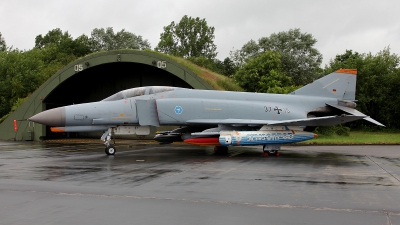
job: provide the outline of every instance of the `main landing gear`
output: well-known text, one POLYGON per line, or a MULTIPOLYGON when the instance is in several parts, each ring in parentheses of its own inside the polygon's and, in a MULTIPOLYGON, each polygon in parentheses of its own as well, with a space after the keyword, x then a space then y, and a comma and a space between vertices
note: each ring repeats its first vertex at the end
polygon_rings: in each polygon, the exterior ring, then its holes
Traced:
MULTIPOLYGON (((110 128, 102 135, 101 140, 106 142, 104 144, 106 145, 105 152, 108 155, 114 155, 116 152, 116 150, 114 146, 110 144, 112 136, 112 132, 113 132, 112 128, 110 128)), ((115 140, 114 143, 115 145, 115 140)))
POLYGON ((266 157, 271 156, 278 156, 281 154, 278 152, 280 149, 280 145, 263 145, 263 151, 262 156, 266 157))

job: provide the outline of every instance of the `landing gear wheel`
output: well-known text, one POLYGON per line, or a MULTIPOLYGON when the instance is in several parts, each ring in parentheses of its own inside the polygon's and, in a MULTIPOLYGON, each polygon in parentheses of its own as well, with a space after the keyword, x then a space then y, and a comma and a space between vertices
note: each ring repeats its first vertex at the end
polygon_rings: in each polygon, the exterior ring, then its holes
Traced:
POLYGON ((229 153, 228 152, 228 147, 224 146, 215 146, 214 149, 214 153, 217 154, 221 155, 229 153))
POLYGON ((262 156, 266 157, 271 156, 280 156, 280 153, 276 150, 271 150, 267 151, 263 151, 262 156))
POLYGON ((263 151, 262 156, 266 157, 269 156, 278 156, 281 154, 278 151, 280 150, 280 146, 278 145, 264 145, 263 147, 263 151))
POLYGON ((108 155, 114 155, 116 152, 116 150, 114 146, 110 145, 111 146, 107 146, 105 149, 105 153, 108 155))
POLYGON ((271 156, 276 156, 278 152, 277 150, 270 150, 266 152, 271 156))

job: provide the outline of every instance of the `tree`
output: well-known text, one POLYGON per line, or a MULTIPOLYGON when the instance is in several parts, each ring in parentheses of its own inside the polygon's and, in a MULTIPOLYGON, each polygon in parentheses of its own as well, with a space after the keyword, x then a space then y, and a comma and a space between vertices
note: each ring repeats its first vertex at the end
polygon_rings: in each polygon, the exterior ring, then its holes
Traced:
POLYGON ((164 28, 164 32, 160 34, 160 40, 155 50, 168 54, 186 58, 189 57, 200 57, 200 56, 211 59, 215 58, 217 54, 216 50, 216 46, 214 43, 214 27, 209 27, 205 19, 196 18, 188 17, 186 14, 177 25, 175 22, 170 22, 172 23, 164 28))
POLYGON ((222 63, 223 63, 224 72, 223 74, 227 76, 233 76, 236 72, 238 69, 235 65, 233 61, 228 57, 226 57, 222 63))
POLYGON ((12 50, 8 52, 0 52, 0 118, 10 112, 12 106, 31 93, 48 78, 42 77, 42 70, 44 66, 43 62, 41 59, 41 51, 37 48, 24 52, 17 50, 12 50))
POLYGON ((300 29, 290 29, 289 31, 276 33, 272 34, 268 37, 263 37, 258 40, 258 45, 255 41, 251 40, 243 46, 240 50, 232 51, 230 55, 233 61, 239 66, 240 66, 248 60, 255 57, 264 52, 271 51, 279 52, 282 65, 282 70, 287 76, 291 77, 294 84, 297 85, 303 85, 310 82, 316 78, 319 71, 319 67, 322 61, 322 56, 314 46, 317 41, 311 34, 301 33, 300 29))
POLYGON ((263 53, 256 57, 252 58, 239 69, 234 76, 234 80, 243 88, 247 91, 256 92, 279 93, 288 93, 294 90, 296 87, 292 85, 291 78, 287 76, 282 72, 280 56, 278 52, 268 51, 263 53))
POLYGON ((7 49, 6 43, 4 37, 3 38, 1 31, 0 33, 0 51, 6 51, 7 49))
MULTIPOLYGON (((95 28, 91 33, 91 37, 88 41, 92 52, 95 52, 104 50, 106 51, 122 49, 138 49, 142 50, 151 48, 150 44, 147 40, 143 40, 142 36, 138 36, 132 33, 128 32, 123 29, 115 34, 112 27, 105 28, 107 29, 101 28, 102 29, 95 28)), ((83 36, 80 40, 84 40, 83 36)))
POLYGON ((291 29, 287 32, 280 32, 277 34, 273 34, 268 37, 264 37, 259 40, 259 44, 263 52, 270 50, 279 52, 281 54, 282 66, 283 71, 290 77, 296 85, 303 85, 312 81, 317 73, 322 60, 322 56, 317 49, 313 47, 317 41, 311 34, 303 33, 298 29, 291 29))
POLYGON ((74 40, 68 32, 69 31, 63 32, 59 27, 50 31, 44 36, 40 35, 36 36, 35 41, 35 47, 39 49, 51 48, 55 48, 60 54, 73 55, 77 57, 80 57, 90 53, 89 47, 83 42, 79 39, 74 40))
POLYGON ((64 32, 64 34, 60 28, 57 28, 50 31, 45 35, 43 37, 41 34, 35 37, 35 47, 41 49, 42 49, 51 44, 60 45, 65 42, 72 42, 72 39, 68 32, 64 32))
MULTIPOLYGON (((400 96, 400 89, 397 87, 400 82, 400 71, 399 67, 400 59, 398 55, 390 53, 390 48, 386 48, 374 55, 370 53, 366 54, 360 54, 351 50, 346 50, 345 54, 337 55, 334 59, 330 61, 329 65, 324 68, 325 73, 329 73, 342 68, 350 68, 357 69, 357 84, 356 91, 357 107, 360 111, 384 124, 388 127, 399 129, 400 127, 400 122, 398 119, 400 116, 400 100, 395 96, 400 96)), ((370 126, 371 124, 361 121, 354 124, 357 126, 365 125, 370 126)))
POLYGON ((237 67, 241 67, 246 61, 253 58, 257 56, 261 53, 260 51, 260 47, 256 41, 252 40, 251 40, 245 44, 245 46, 244 44, 240 50, 231 51, 230 54, 231 61, 234 62, 237 67))

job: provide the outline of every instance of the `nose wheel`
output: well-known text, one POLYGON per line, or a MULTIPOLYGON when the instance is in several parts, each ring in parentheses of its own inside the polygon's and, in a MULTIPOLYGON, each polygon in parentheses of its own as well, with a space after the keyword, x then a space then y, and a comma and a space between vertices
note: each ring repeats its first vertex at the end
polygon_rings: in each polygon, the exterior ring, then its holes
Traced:
MULTIPOLYGON (((116 152, 116 150, 114 146, 110 144, 113 132, 113 129, 111 128, 109 128, 103 135, 100 139, 106 142, 104 144, 106 145, 105 152, 108 155, 114 155, 116 152)), ((115 141, 114 139, 114 143, 115 145, 115 141)))

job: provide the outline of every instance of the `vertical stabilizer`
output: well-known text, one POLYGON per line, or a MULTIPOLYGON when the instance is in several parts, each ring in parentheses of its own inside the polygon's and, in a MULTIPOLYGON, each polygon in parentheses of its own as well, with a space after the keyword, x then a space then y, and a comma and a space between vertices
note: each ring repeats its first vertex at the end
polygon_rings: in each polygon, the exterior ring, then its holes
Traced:
POLYGON ((327 97, 335 98, 345 100, 355 100, 357 70, 353 69, 340 69, 317 80, 291 93, 291 94, 300 95, 310 96, 327 97))

